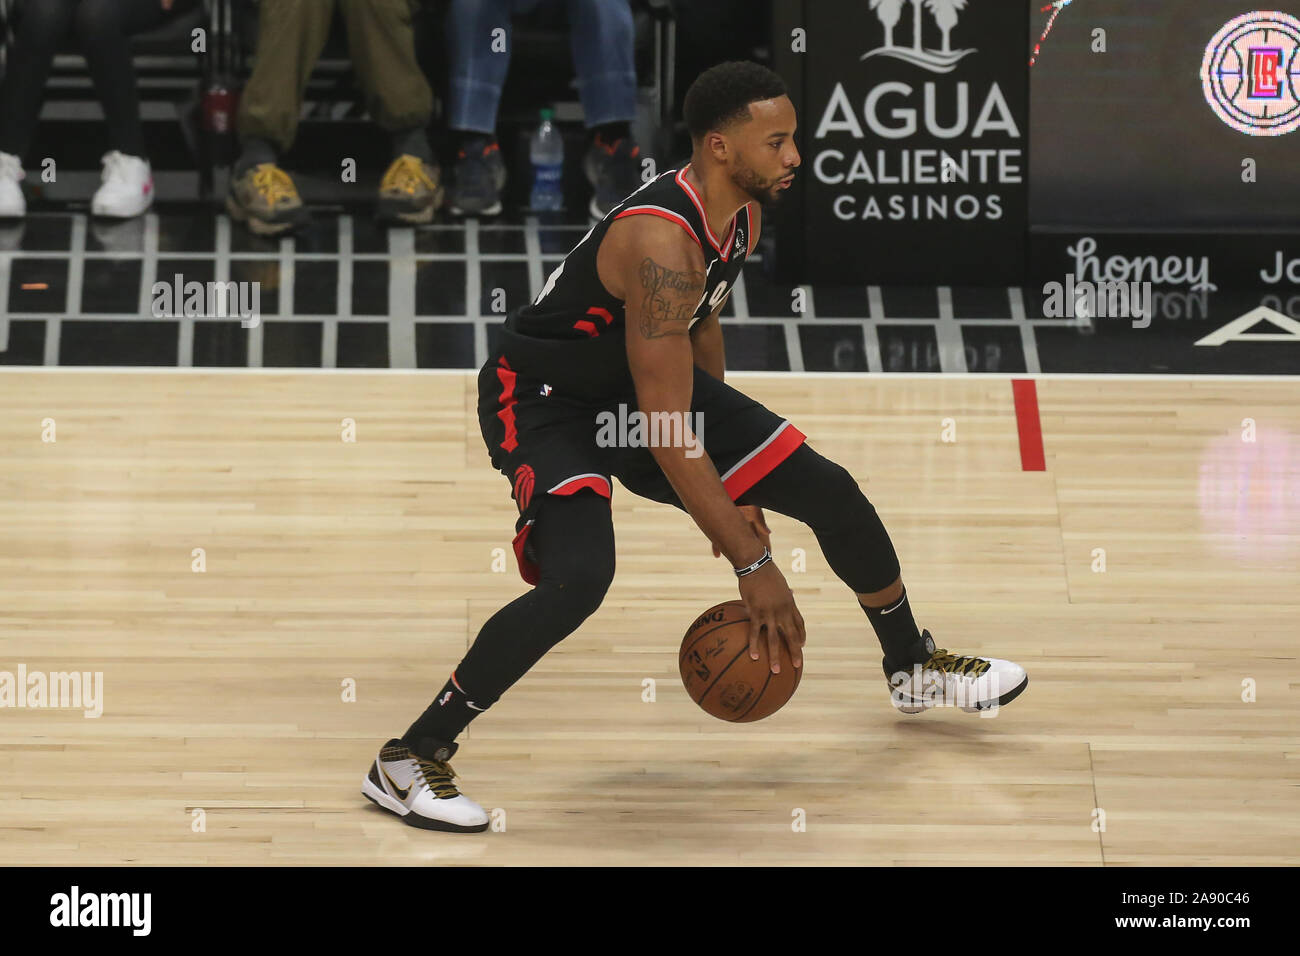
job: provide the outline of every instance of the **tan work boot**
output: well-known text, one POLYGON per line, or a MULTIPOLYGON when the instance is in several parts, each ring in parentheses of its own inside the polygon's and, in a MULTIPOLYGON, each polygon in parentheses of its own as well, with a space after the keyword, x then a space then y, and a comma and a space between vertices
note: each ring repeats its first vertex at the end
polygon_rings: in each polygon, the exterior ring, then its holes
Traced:
POLYGON ((252 232, 258 235, 271 236, 281 234, 307 222, 309 217, 291 177, 274 163, 262 163, 253 167, 231 182, 226 201, 227 210, 235 220, 247 223, 252 232))
POLYGON ((390 223, 423 224, 431 221, 435 212, 442 204, 444 190, 440 182, 440 167, 426 163, 414 155, 402 154, 390 165, 380 184, 377 214, 381 221, 390 223))

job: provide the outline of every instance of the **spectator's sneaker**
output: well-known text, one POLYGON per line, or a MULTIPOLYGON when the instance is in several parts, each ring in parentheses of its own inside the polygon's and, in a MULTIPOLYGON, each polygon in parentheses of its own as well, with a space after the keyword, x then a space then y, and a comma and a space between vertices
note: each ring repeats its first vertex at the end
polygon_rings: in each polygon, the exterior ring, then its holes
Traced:
POLYGON ((1026 672, 1020 665, 1001 659, 954 655, 943 649, 937 649, 929 632, 924 630, 915 649, 913 664, 892 668, 886 660, 882 664, 894 705, 903 713, 916 714, 937 706, 957 707, 971 713, 996 709, 1019 696, 1028 684, 1026 672))
POLYGON ((246 223, 254 234, 267 236, 278 235, 306 223, 309 217, 293 181, 286 172, 273 163, 263 163, 252 167, 231 182, 226 201, 227 210, 235 220, 246 223))
POLYGON ((11 154, 0 152, 0 218, 22 217, 26 214, 25 200, 19 183, 25 177, 20 158, 11 154))
POLYGON ((444 190, 440 182, 440 166, 426 164, 418 157, 405 153, 392 162, 381 181, 377 214, 381 221, 390 223, 421 224, 430 222, 442 202, 444 190))
POLYGON ((595 191, 588 209, 594 218, 600 219, 642 185, 640 149, 631 136, 623 137, 609 145, 599 133, 594 140, 585 158, 584 170, 595 191))
POLYGON ((495 216, 502 211, 500 195, 506 183, 507 175, 497 140, 487 137, 476 137, 466 141, 463 148, 459 150, 453 172, 449 201, 449 211, 455 215, 495 216))
POLYGON ((445 760, 428 760, 416 756, 397 738, 384 745, 361 785, 363 795, 377 805, 397 815, 407 824, 418 828, 458 832, 482 832, 489 827, 489 817, 480 805, 461 794, 452 781, 456 775, 446 760, 451 758, 458 744, 445 748, 445 760))
POLYGON ((118 151, 111 151, 103 156, 102 184, 92 198, 91 209, 93 215, 120 218, 128 218, 141 215, 151 206, 154 192, 154 187, 150 164, 143 158, 126 155, 118 151))

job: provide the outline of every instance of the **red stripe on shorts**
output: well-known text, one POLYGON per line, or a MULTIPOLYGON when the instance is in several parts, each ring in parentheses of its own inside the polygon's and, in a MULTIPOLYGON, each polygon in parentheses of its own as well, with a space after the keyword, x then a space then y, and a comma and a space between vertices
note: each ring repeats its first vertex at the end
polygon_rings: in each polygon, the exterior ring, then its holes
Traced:
POLYGON ((723 480, 724 487, 733 501, 741 496, 791 454, 806 440, 806 436, 790 423, 787 422, 742 464, 732 470, 723 480))
POLYGON ((518 568, 522 579, 530 585, 536 585, 540 578, 540 568, 524 556, 524 546, 534 523, 530 519, 512 541, 512 546, 517 559, 518 568))
POLYGON ((503 387, 499 401, 502 407, 496 415, 505 425, 505 437, 500 447, 510 453, 518 447, 514 405, 516 401, 514 394, 517 374, 511 369, 503 356, 500 356, 497 376, 503 387))
POLYGON ((609 482, 601 476, 588 475, 580 476, 568 480, 548 491, 549 494, 562 495, 571 495, 582 489, 587 488, 595 491, 603 497, 611 498, 609 482))

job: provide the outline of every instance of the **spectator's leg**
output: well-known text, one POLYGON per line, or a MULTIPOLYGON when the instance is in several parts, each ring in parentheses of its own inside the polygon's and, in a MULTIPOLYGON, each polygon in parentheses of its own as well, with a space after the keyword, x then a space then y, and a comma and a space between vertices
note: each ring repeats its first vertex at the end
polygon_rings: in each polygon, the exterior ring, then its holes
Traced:
POLYGON ((236 124, 243 150, 233 173, 237 177, 260 162, 274 162, 274 156, 266 157, 268 152, 286 152, 295 138, 303 96, 312 71, 327 41, 334 10, 334 0, 276 0, 261 4, 255 67, 241 97, 236 124))
POLYGON ((541 0, 452 0, 447 18, 448 32, 449 87, 447 125, 453 136, 455 157, 448 208, 454 214, 495 216, 502 211, 501 195, 508 177, 497 141, 496 130, 499 104, 510 63, 513 43, 512 14, 527 12, 541 0))
POLYGON ((511 14, 536 4, 507 0, 452 0, 447 16, 448 36, 449 82, 448 127, 456 131, 494 136, 501 93, 507 76, 512 48, 511 14))
POLYGON ((412 155, 431 165, 435 161, 426 133, 432 112, 432 91, 416 60, 412 20, 417 0, 340 0, 347 27, 351 57, 359 81, 367 96, 368 110, 378 125, 392 135, 394 156, 412 155))
POLYGON ((610 142, 627 134, 629 125, 636 115, 636 77, 634 59, 635 36, 633 15, 628 0, 567 0, 573 58, 586 125, 590 130, 617 124, 605 138, 610 142))
POLYGON ((233 168, 226 208, 235 220, 245 222, 255 234, 270 236, 279 235, 305 224, 310 218, 290 176, 277 166, 279 155, 289 150, 295 138, 304 93, 312 71, 326 43, 334 13, 334 0, 278 0, 261 4, 254 69, 240 101, 235 124, 242 148, 233 168))
POLYGON ((634 21, 628 0, 567 0, 573 56, 586 125, 593 135, 592 143, 584 160, 584 172, 595 190, 588 210, 594 218, 601 218, 641 185, 644 158, 630 131, 630 125, 636 114, 635 37, 634 21))
POLYGON ((25 156, 32 142, 52 61, 59 42, 69 31, 77 0, 43 0, 36 3, 27 3, 17 28, 15 41, 10 53, 3 81, 0 85, 0 151, 21 158, 25 156))
POLYGON ((161 25, 168 15, 157 0, 79 0, 73 20, 73 27, 80 48, 85 58, 106 119, 110 149, 135 157, 144 157, 146 153, 145 141, 140 117, 139 100, 129 39, 132 34, 149 30, 161 25))

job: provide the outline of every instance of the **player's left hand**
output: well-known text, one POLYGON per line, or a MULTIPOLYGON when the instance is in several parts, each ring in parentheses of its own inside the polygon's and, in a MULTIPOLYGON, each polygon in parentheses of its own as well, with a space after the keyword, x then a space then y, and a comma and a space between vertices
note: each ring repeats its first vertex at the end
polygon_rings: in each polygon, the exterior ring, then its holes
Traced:
MULTIPOLYGON (((770 551, 770 530, 766 524, 762 509, 756 506, 736 506, 742 515, 746 519, 764 547, 770 551)), ((721 557, 721 550, 714 543, 713 548, 714 557, 721 557)))

